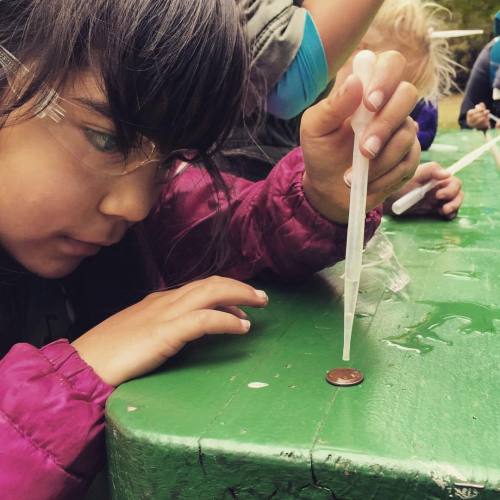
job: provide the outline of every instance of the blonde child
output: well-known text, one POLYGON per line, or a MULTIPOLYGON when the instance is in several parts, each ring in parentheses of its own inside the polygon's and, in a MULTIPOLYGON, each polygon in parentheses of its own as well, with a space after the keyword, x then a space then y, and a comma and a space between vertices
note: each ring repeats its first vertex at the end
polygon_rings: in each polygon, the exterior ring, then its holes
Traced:
MULTIPOLYGON (((384 2, 355 2, 350 6, 337 1, 309 0, 298 2, 284 0, 275 4, 262 1, 250 2, 253 7, 248 15, 252 24, 249 34, 256 49, 252 52, 253 64, 262 80, 260 90, 269 89, 266 116, 257 116, 257 124, 247 117, 232 134, 224 148, 225 155, 230 158, 233 171, 238 175, 253 179, 263 178, 277 159, 298 144, 300 117, 290 118, 299 114, 323 92, 329 80, 335 76, 339 86, 351 72, 350 60, 337 72, 343 61, 357 48, 369 48, 375 51, 400 50, 410 63, 403 77, 418 87, 420 101, 414 111, 414 119, 420 123, 419 140, 427 148, 433 140, 437 123, 437 111, 431 102, 447 92, 451 84, 453 68, 445 41, 430 38, 430 31, 439 26, 442 9, 435 4, 418 0, 388 0, 384 2), (345 42, 345 35, 354 24, 359 30, 347 38, 349 43, 345 42), (345 31, 343 44, 337 43, 341 30, 345 31), (279 25, 271 22, 281 12, 279 25), (356 8, 357 16, 351 17, 352 5, 356 8), (302 27, 304 15, 309 20, 302 27), (261 39, 268 41, 262 48, 261 39), (381 3, 381 9, 374 15, 381 3)), ((411 213, 425 215, 439 215, 448 219, 455 217, 462 202, 461 182, 456 178, 451 177, 436 163, 420 167, 418 174, 395 198, 415 186, 433 178, 442 181, 438 189, 430 193, 411 213)), ((377 102, 384 102, 384 96, 370 96, 377 102)), ((397 70, 405 66, 402 60, 397 70)))
MULTIPOLYGON (((366 48, 377 52, 397 49, 406 59, 406 68, 402 78, 412 83, 418 90, 419 101, 410 116, 415 120, 418 126, 418 136, 422 149, 429 149, 436 134, 438 119, 437 102, 440 97, 448 94, 452 86, 455 73, 454 66, 446 40, 432 37, 432 32, 442 28, 447 10, 435 3, 422 0, 386 0, 359 45, 360 49, 366 48)), ((432 179, 441 180, 440 184, 417 205, 412 209, 411 214, 437 213, 446 218, 454 218, 463 200, 460 179, 449 176, 436 162, 420 166, 414 178, 399 192, 389 198, 384 206, 389 212, 392 202, 407 191, 432 179)))

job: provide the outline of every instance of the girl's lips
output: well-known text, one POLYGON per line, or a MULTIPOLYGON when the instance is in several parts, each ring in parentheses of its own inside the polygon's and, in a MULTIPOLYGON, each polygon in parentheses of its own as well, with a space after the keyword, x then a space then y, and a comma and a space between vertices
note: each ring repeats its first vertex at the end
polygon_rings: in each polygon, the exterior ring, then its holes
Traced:
POLYGON ((83 257, 90 256, 97 254, 102 247, 99 245, 85 242, 68 237, 66 236, 62 238, 60 247, 63 253, 68 255, 75 256, 79 256, 83 257))

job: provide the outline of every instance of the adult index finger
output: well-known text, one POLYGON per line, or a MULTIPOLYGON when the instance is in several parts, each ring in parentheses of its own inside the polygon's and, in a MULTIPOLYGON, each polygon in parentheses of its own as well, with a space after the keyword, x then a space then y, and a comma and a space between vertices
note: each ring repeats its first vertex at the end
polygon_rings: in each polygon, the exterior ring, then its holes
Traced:
POLYGON ((397 88, 385 106, 378 112, 367 126, 361 139, 361 151, 367 158, 375 158, 392 136, 401 126, 405 122, 416 103, 418 94, 416 88, 411 84, 407 82, 400 82, 397 88))
POLYGON ((391 98, 402 80, 404 71, 406 66, 406 59, 401 53, 392 50, 381 53, 377 58, 373 75, 369 86, 364 92, 364 103, 368 110, 375 112, 382 108, 391 98))

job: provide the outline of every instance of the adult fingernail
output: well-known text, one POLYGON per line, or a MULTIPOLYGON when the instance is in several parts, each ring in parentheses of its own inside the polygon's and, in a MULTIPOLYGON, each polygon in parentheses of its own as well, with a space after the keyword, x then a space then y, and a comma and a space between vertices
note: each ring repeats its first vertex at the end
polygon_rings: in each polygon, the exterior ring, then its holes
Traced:
POLYGON ((352 182, 352 170, 350 169, 345 172, 343 177, 344 181, 347 186, 347 187, 351 188, 352 182))
POLYGON ((256 290, 255 292, 257 296, 261 298, 266 299, 266 301, 268 301, 268 297, 265 291, 261 290, 256 290))
POLYGON ((247 331, 249 330, 251 325, 250 321, 246 320, 240 320, 241 324, 245 331, 247 331))
POLYGON ((375 157, 379 152, 381 148, 381 140, 376 136, 371 136, 364 142, 363 146, 367 152, 372 156, 370 157, 375 157))
POLYGON ((382 104, 384 99, 384 95, 382 91, 378 90, 371 92, 368 97, 368 100, 376 110, 378 110, 382 104))
POLYGON ((338 91, 338 97, 340 97, 344 95, 347 91, 351 83, 355 78, 355 76, 353 75, 349 75, 341 86, 338 91))

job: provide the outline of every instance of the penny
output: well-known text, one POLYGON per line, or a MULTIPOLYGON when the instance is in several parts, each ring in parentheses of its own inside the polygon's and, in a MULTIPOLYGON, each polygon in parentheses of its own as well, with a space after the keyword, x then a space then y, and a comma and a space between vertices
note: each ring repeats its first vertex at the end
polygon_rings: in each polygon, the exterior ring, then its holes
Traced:
POLYGON ((365 379, 361 371, 351 368, 334 368, 336 369, 329 370, 326 375, 326 381, 331 384, 337 386, 351 386, 359 384, 365 379))

